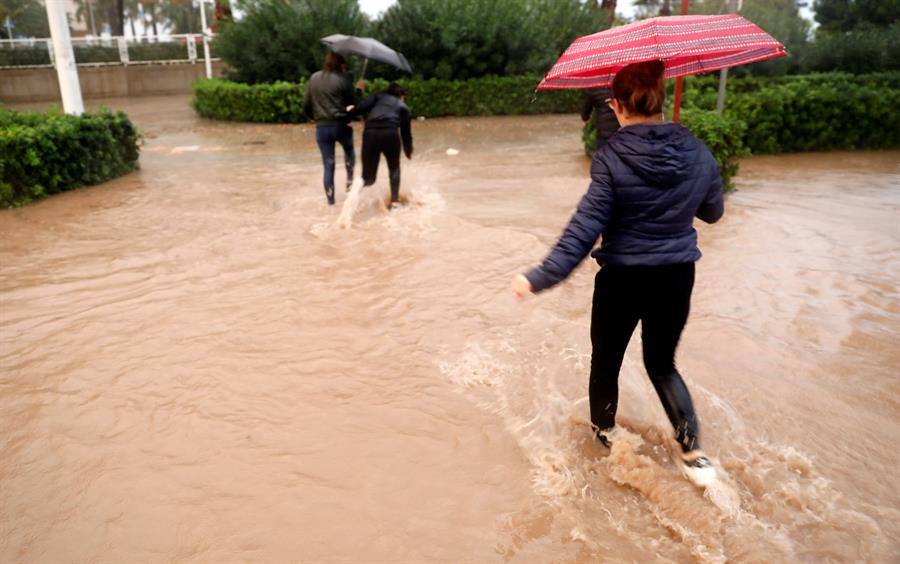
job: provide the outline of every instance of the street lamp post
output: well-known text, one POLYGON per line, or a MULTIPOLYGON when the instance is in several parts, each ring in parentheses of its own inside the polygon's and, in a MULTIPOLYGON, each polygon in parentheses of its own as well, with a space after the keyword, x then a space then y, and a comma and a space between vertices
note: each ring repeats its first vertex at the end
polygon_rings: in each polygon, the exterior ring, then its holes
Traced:
POLYGON ((209 46, 208 41, 208 32, 205 9, 205 0, 200 0, 201 21, 202 31, 202 37, 204 52, 206 75, 207 79, 211 79, 212 75, 209 46))
POLYGON ((64 110, 67 114, 80 115, 84 112, 84 108, 76 64, 70 36, 64 0, 46 0, 46 7, 51 34, 56 68, 64 110))

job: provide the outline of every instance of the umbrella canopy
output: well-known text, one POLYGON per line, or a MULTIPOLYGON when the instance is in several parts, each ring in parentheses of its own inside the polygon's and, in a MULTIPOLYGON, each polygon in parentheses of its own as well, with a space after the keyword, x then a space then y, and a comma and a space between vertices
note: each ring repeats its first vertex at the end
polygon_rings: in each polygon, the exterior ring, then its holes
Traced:
POLYGON ((320 39, 323 43, 336 53, 360 55, 364 57, 391 65, 406 72, 411 73, 411 67, 403 55, 372 38, 351 36, 340 34, 335 34, 320 39))
POLYGON ((707 16, 672 16, 651 18, 611 29, 577 39, 570 45, 538 86, 538 90, 574 88, 609 87, 616 73, 628 64, 652 60, 663 60, 666 66, 665 79, 704 73, 725 68, 787 55, 783 45, 757 26, 736 14, 707 16))

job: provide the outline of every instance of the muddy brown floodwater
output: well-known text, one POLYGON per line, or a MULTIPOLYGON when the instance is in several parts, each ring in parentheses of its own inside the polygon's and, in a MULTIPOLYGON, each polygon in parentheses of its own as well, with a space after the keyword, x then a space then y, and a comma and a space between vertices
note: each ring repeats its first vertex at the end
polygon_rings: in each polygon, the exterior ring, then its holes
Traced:
POLYGON ((178 97, 107 102, 129 111, 146 136, 140 171, 96 187, 63 194, 22 209, 0 212, 0 561, 5 562, 725 562, 896 562, 900 557, 900 187, 900 152, 848 152, 756 157, 745 161, 722 223, 699 227, 702 250, 692 312, 678 358, 701 415, 706 447, 724 472, 707 495, 685 482, 672 462, 671 430, 640 363, 640 339, 633 340, 621 375, 623 437, 609 454, 590 442, 585 426, 591 292, 595 263, 585 262, 563 286, 519 304, 511 300, 509 278, 544 256, 588 184, 576 115, 416 121, 416 158, 403 162, 403 185, 411 205, 389 214, 381 202, 388 192, 384 168, 376 187, 364 191, 349 230, 335 224, 341 208, 325 206, 313 127, 216 123, 197 119, 178 97))

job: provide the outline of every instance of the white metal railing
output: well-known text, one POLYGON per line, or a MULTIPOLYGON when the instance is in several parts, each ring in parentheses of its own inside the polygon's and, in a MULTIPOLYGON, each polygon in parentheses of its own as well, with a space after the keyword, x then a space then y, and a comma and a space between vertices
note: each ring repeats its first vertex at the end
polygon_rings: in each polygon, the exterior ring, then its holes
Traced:
MULTIPOLYGON (((210 56, 208 47, 215 34, 176 34, 157 37, 128 37, 120 36, 80 37, 71 39, 77 65, 119 65, 184 62, 197 63, 200 59, 219 60, 210 56), (198 55, 198 44, 204 45, 206 56, 198 55)), ((0 39, 0 68, 39 67, 55 67, 52 38, 31 38, 29 39, 0 39), (24 48, 46 51, 47 62, 28 62, 9 64, 17 58, 12 54, 12 50, 24 48)))

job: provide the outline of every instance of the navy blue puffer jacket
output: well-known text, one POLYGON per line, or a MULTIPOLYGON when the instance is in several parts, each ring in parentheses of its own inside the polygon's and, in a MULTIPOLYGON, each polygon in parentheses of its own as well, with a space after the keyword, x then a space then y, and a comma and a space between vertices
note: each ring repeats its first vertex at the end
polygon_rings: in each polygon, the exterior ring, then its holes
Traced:
POLYGON ((602 245, 591 254, 602 265, 663 265, 696 262, 700 257, 693 217, 712 223, 720 219, 724 212, 722 183, 717 164, 707 147, 684 127, 673 123, 633 124, 620 129, 594 157, 591 166, 591 183, 559 240, 542 264, 525 274, 536 293, 562 281, 586 257, 602 233, 602 245))

